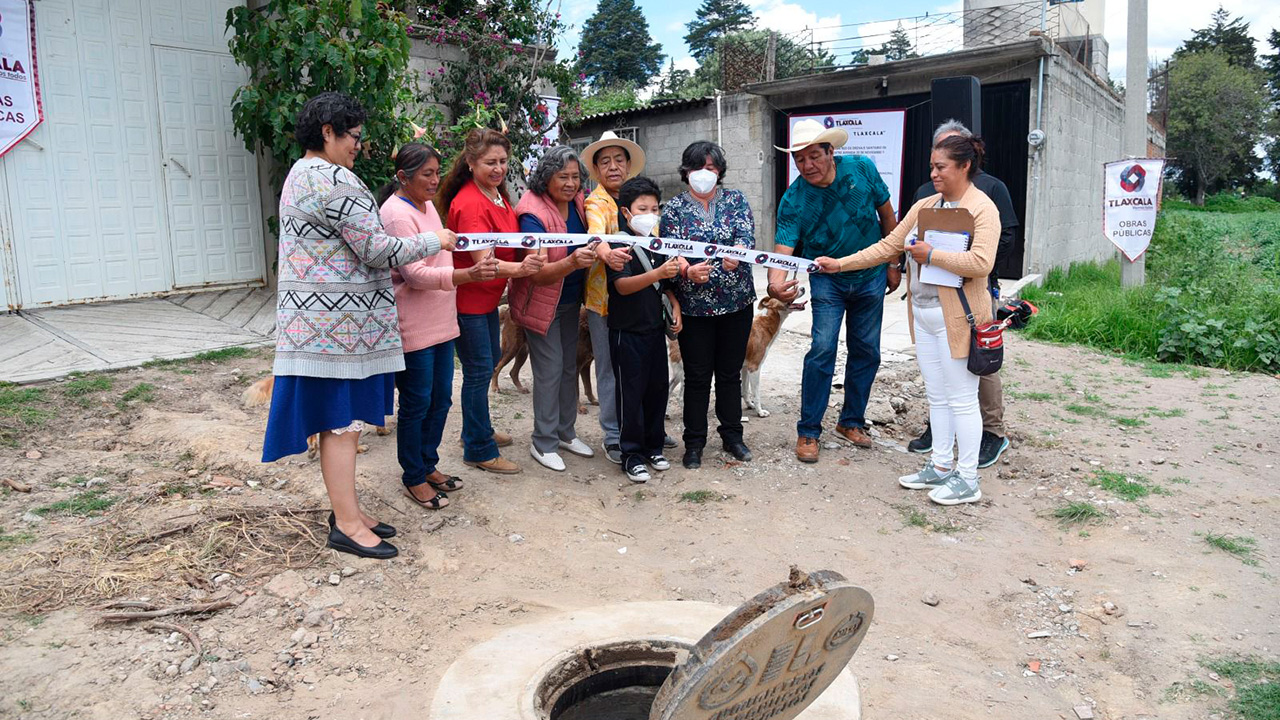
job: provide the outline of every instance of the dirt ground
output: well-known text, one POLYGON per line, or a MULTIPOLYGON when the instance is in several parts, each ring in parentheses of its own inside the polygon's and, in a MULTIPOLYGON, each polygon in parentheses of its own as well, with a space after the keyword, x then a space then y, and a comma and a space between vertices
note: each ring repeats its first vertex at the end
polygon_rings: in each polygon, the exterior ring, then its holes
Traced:
MULTIPOLYGON (((456 391, 441 466, 468 482, 451 507, 435 514, 412 505, 400 492, 394 438, 367 434, 358 469, 361 494, 372 514, 399 527, 400 559, 367 562, 321 548, 326 505, 317 462, 299 456, 267 466, 258 462, 266 410, 240 408, 240 391, 269 370, 269 354, 126 371, 84 392, 65 382, 45 384, 41 408, 53 415, 0 446, 0 476, 31 487, 0 493, 0 718, 422 718, 443 672, 462 651, 504 629, 557 611, 623 601, 688 599, 734 604, 787 577, 788 566, 839 571, 875 595, 875 621, 852 665, 863 687, 865 718, 1075 718, 1074 706, 1091 705, 1096 718, 1224 718, 1226 683, 1197 664, 1204 657, 1245 654, 1276 658, 1280 603, 1272 564, 1278 548, 1280 380, 1268 376, 1146 367, 1074 348, 1012 340, 1004 376, 1012 450, 983 474, 983 502, 945 510, 894 481, 922 461, 901 447, 921 426, 926 408, 914 363, 882 367, 869 413, 882 441, 873 451, 826 445, 817 465, 800 465, 792 455, 804 337, 785 332, 767 361, 762 381, 772 415, 746 425, 754 462, 736 464, 714 449, 698 472, 675 467, 644 486, 631 485, 607 460, 566 457, 568 472, 545 471, 527 456, 531 403, 504 378, 493 405, 496 426, 518 437, 508 454, 526 471, 511 477, 484 476, 461 465, 456 391), (99 622, 112 599, 160 608, 225 600, 225 610, 121 623, 99 622), (1094 518, 1067 525, 1052 513, 1072 503, 1094 518), (199 657, 176 627, 190 630, 202 645, 199 657), (1205 541, 1211 535, 1239 552, 1234 555, 1205 541)), ((592 407, 578 424, 579 435, 598 448, 602 436, 592 407)))

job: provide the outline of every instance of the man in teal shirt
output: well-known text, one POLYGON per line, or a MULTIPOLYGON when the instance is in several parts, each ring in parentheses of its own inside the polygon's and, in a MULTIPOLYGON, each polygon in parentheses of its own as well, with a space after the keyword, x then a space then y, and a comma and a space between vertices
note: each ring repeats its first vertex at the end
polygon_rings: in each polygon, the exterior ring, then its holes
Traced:
MULTIPOLYGON (((774 252, 812 259, 822 256, 843 257, 873 245, 897 225, 888 190, 871 159, 858 155, 834 156, 834 148, 844 146, 848 135, 843 129, 826 129, 816 120, 801 120, 792 130, 793 146, 777 149, 791 154, 801 175, 786 190, 778 208, 774 252)), ((845 396, 835 432, 858 447, 872 447, 872 441, 865 431, 865 409, 880 360, 880 339, 886 280, 886 265, 869 269, 833 274, 811 274, 812 342, 803 365, 801 417, 797 425, 796 457, 803 462, 817 462, 823 415, 829 403, 841 322, 846 322, 847 357, 844 379, 845 396)), ((769 269, 768 295, 788 303, 796 297, 798 280, 786 280, 786 270, 769 269)))

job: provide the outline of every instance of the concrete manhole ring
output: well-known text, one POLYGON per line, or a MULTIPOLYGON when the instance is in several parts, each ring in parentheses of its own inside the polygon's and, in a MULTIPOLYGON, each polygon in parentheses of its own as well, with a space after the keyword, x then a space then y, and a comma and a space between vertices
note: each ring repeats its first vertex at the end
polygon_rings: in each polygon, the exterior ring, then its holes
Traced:
MULTIPOLYGON (((672 667, 686 658, 689 649, 737 608, 708 603, 663 601, 623 603, 562 613, 537 622, 511 628, 463 653, 444 674, 430 707, 428 720, 575 720, 575 712, 581 716, 582 706, 569 707, 577 697, 598 690, 601 682, 611 692, 630 692, 612 687, 619 683, 636 682, 648 696, 654 695, 672 667), (600 672, 590 673, 590 664, 598 664, 600 672)), ((856 677, 846 668, 804 712, 797 716, 798 720, 859 720, 861 704, 856 677)), ((637 709, 617 711, 616 720, 646 719, 637 709)))

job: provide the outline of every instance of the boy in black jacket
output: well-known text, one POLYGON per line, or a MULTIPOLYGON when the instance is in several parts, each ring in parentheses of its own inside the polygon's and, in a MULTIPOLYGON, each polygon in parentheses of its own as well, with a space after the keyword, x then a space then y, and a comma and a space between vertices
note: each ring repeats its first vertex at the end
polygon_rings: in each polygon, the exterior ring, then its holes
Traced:
MULTIPOLYGON (((669 325, 677 334, 682 326, 679 305, 668 284, 680 271, 681 259, 673 256, 665 260, 649 251, 642 242, 633 246, 631 260, 619 271, 607 268, 610 355, 615 375, 623 469, 631 481, 641 483, 650 479, 648 466, 657 472, 670 468, 669 462, 663 455, 664 415, 668 397, 668 372, 665 331, 669 325), (663 294, 670 302, 670 318, 665 317, 663 294)), ((623 184, 618 197, 620 232, 647 237, 657 225, 661 193, 656 183, 645 177, 636 177, 623 184)))

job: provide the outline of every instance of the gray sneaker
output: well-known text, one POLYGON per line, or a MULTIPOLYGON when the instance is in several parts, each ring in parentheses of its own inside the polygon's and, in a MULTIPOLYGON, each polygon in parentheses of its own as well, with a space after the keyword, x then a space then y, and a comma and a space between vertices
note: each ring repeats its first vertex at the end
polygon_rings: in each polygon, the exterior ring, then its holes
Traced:
POLYGON ((949 474, 944 485, 936 488, 929 493, 929 499, 938 504, 946 506, 977 502, 981 499, 982 494, 976 477, 974 481, 974 486, 970 486, 969 482, 961 478, 956 472, 949 474))
POLYGON ((615 464, 621 464, 622 460, 622 455, 619 444, 605 444, 603 447, 606 458, 611 462, 615 464))
POLYGON ((908 489, 930 489, 942 487, 949 478, 957 474, 954 468, 944 474, 939 474, 931 460, 926 462, 922 470, 913 474, 899 477, 898 481, 901 486, 908 489))

